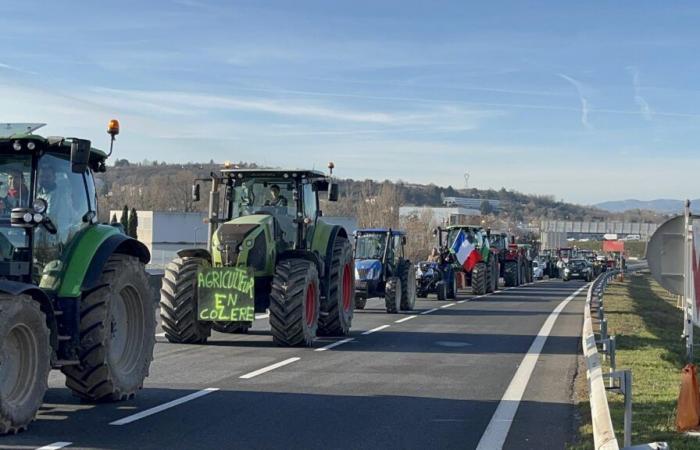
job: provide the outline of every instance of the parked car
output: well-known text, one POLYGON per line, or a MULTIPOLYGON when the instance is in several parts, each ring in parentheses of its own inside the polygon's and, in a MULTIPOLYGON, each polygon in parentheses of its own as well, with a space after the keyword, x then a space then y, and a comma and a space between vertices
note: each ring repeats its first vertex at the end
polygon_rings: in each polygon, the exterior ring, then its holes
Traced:
POLYGON ((544 263, 541 263, 536 260, 531 263, 533 264, 532 265, 533 279, 540 280, 544 279, 544 270, 545 266, 544 263))

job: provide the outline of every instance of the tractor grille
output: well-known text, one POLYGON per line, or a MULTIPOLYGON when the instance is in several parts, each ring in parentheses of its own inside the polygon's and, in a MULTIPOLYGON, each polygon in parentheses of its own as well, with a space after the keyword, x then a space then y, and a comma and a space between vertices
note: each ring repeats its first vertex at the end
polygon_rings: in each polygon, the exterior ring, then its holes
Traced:
POLYGON ((256 270, 261 271, 265 269, 266 264, 266 260, 267 250, 265 238, 265 232, 259 233, 254 242, 253 248, 249 252, 248 260, 248 264, 256 270))
POLYGON ((366 279, 370 269, 366 269, 362 268, 357 270, 359 278, 360 279, 366 279))

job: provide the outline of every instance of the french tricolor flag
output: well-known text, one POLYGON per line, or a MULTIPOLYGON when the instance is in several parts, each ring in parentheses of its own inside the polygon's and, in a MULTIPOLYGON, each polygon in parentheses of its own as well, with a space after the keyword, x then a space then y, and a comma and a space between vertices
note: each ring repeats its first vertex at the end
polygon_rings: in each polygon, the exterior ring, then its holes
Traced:
POLYGON ((476 264, 482 260, 480 253, 476 251, 476 247, 468 240, 464 232, 460 231, 451 247, 452 252, 455 253, 457 260, 464 269, 466 271, 470 272, 476 264))

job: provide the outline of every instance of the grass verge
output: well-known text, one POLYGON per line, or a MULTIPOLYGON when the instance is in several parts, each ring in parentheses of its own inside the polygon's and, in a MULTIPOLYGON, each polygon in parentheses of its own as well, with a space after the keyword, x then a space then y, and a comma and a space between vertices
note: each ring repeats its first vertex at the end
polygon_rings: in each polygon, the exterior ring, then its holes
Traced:
MULTIPOLYGON (((679 390, 680 372, 684 364, 685 347, 680 338, 683 326, 682 311, 676 308, 676 299, 654 281, 648 273, 630 274, 624 282, 614 282, 609 285, 604 297, 609 333, 617 338, 617 369, 631 368, 633 380, 633 408, 632 445, 658 441, 667 441, 672 449, 700 449, 700 439, 689 437, 675 431, 676 402, 679 390)), ((572 450, 593 449, 593 442, 591 420, 585 364, 582 357, 575 385, 575 393, 579 420, 577 441, 568 447, 572 450)), ((616 434, 621 447, 623 442, 624 397, 610 392, 608 398, 616 434)), ((700 344, 700 329, 695 328, 696 345, 700 344)), ((700 359, 696 357, 696 365, 700 359)))

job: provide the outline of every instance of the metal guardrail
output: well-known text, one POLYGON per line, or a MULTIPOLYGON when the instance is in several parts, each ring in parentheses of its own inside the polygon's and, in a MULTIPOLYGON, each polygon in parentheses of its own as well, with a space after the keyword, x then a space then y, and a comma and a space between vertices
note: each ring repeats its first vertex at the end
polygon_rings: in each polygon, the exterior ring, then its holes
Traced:
POLYGON ((582 337, 583 353, 586 360, 590 407, 592 419, 594 446, 596 450, 619 450, 620 446, 613 427, 607 397, 607 390, 623 394, 625 399, 624 430, 624 449, 650 449, 665 450, 669 448, 667 444, 662 442, 631 446, 632 422, 632 374, 630 369, 617 371, 615 354, 616 344, 615 336, 609 336, 603 301, 603 294, 610 279, 619 273, 618 271, 604 272, 590 285, 585 304, 582 337), (593 309, 595 309, 599 328, 599 339, 597 339, 593 327, 593 309), (601 358, 610 357, 609 371, 606 375, 603 370, 601 358), (598 349, 599 343, 601 346, 601 354, 598 349), (609 383, 606 387, 606 377, 609 383))

